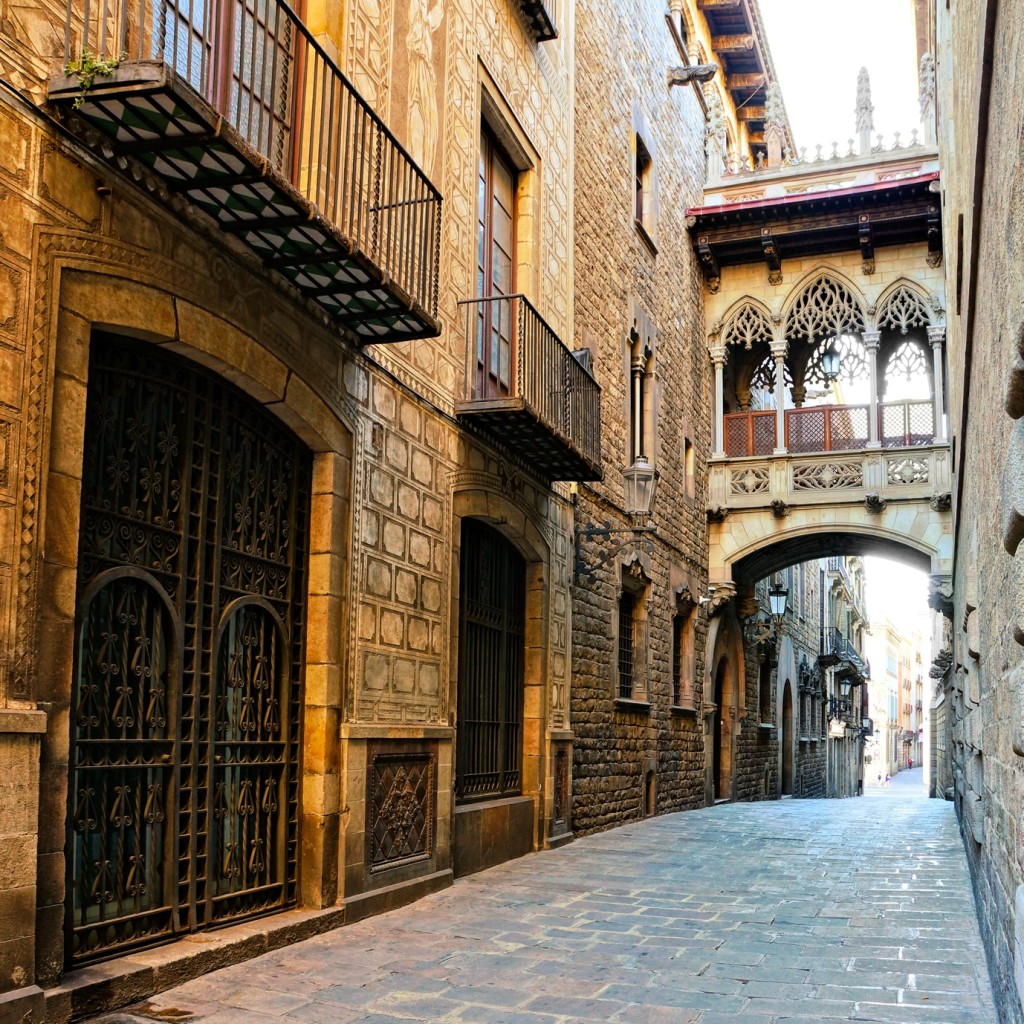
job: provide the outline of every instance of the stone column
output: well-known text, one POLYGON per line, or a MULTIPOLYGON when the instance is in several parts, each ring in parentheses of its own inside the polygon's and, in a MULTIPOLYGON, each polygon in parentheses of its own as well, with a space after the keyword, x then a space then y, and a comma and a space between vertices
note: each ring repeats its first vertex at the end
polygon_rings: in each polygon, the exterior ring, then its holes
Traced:
POLYGON ((877 355, 881 332, 877 330, 864 330, 862 339, 867 351, 869 372, 869 399, 868 448, 879 448, 881 445, 879 436, 877 355))
POLYGON ((713 458, 725 458, 724 420, 724 369, 726 354, 724 346, 713 349, 711 354, 715 369, 715 409, 713 458))
POLYGON ((785 416, 785 358, 787 350, 787 344, 785 340, 780 342, 776 341, 771 343, 771 353, 775 363, 776 436, 776 445, 772 455, 781 455, 786 454, 785 416))
POLYGON ((944 417, 944 401, 943 394, 944 388, 943 353, 946 330, 945 326, 936 326, 927 328, 928 339, 933 353, 933 394, 935 425, 935 439, 936 443, 945 442, 947 438, 944 417))

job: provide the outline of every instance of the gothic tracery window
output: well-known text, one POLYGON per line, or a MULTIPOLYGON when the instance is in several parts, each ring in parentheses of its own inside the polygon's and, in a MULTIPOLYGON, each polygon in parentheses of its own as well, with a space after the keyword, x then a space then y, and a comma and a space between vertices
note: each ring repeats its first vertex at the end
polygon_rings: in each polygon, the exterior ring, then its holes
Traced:
POLYGON ((806 287, 794 303, 788 314, 786 324, 786 337, 790 339, 802 339, 809 341, 832 337, 839 338, 852 333, 861 333, 864 329, 864 317, 859 304, 850 291, 841 283, 823 274, 806 287))
POLYGON ((890 328, 898 331, 906 336, 911 328, 927 326, 930 322, 929 313, 920 297, 908 288, 901 287, 887 297, 883 304, 878 317, 878 328, 890 328))
POLYGON ((729 320, 722 331, 721 340, 725 345, 741 345, 749 351, 756 342, 770 343, 773 337, 772 326, 764 312, 749 302, 740 308, 729 320))

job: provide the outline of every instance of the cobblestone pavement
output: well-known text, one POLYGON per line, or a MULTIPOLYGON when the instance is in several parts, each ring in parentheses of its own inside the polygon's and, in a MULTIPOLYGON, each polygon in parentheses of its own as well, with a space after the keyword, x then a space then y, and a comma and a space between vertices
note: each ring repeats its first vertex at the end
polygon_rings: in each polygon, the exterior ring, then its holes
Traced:
POLYGON ((838 1021, 873 1021, 903 1024, 992 1024, 996 1018, 962 850, 951 803, 923 798, 918 768, 859 799, 737 804, 660 817, 610 831, 470 877, 416 904, 286 948, 182 986, 153 999, 149 1007, 176 1021, 194 1015, 204 1024, 349 1024, 397 1024, 410 1021, 501 1024, 564 1024, 599 1021, 620 1024, 826 1024, 838 1021))

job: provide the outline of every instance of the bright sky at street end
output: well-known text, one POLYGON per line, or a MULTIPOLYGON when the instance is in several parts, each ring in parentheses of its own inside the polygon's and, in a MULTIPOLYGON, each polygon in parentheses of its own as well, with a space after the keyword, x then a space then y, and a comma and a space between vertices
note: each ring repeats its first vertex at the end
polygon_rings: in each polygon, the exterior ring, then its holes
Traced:
POLYGON ((847 151, 849 138, 856 137, 855 116, 857 74, 864 65, 870 72, 875 131, 884 135, 886 149, 892 145, 894 131, 900 131, 903 144, 908 144, 912 129, 920 130, 914 22, 911 0, 760 0, 760 9, 797 147, 807 149, 807 158, 814 159, 816 144, 822 144, 824 156, 830 155, 832 142, 839 142, 841 154, 847 151))
MULTIPOLYGON (((761 12, 797 146, 806 149, 807 158, 814 159, 816 144, 822 144, 824 156, 831 154, 833 141, 846 153, 849 139, 856 136, 855 112, 858 69, 865 65, 870 73, 875 132, 883 134, 886 148, 891 147, 894 133, 899 130, 903 144, 909 143, 913 128, 920 130, 913 0, 760 0, 761 12)), ((867 558, 866 565, 868 611, 872 618, 888 618, 904 632, 919 629, 928 636, 927 574, 885 559, 867 558)))

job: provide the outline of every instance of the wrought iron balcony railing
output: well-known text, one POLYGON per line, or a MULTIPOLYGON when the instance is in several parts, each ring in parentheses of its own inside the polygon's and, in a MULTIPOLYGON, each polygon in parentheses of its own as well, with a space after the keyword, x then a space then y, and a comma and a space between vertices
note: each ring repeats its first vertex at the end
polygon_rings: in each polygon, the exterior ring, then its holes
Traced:
POLYGON ((50 82, 50 102, 73 109, 97 133, 82 132, 103 155, 123 167, 126 157, 142 162, 174 193, 183 194, 352 331, 361 342, 399 341, 439 334, 437 315, 441 196, 371 107, 363 100, 285 0, 68 0, 65 42, 66 75, 50 82))
POLYGON ((868 678, 870 674, 869 664, 863 658, 853 643, 846 638, 837 626, 822 627, 821 634, 821 641, 819 661, 823 664, 830 665, 839 665, 845 662, 854 673, 862 678, 868 678))
MULTIPOLYGON (((785 410, 785 444, 788 452, 799 453, 863 450, 869 442, 870 405, 822 405, 785 410)), ((934 443, 934 405, 931 400, 914 400, 878 404, 878 439, 883 448, 915 447, 934 443)), ((767 456, 776 449, 775 410, 757 410, 726 414, 724 418, 724 449, 728 457, 767 456)))
POLYGON ((552 480, 592 480, 601 478, 600 388, 587 368, 576 358, 523 294, 468 299, 461 303, 466 315, 466 389, 464 399, 455 406, 459 418, 480 428, 530 462, 540 475, 552 480))

